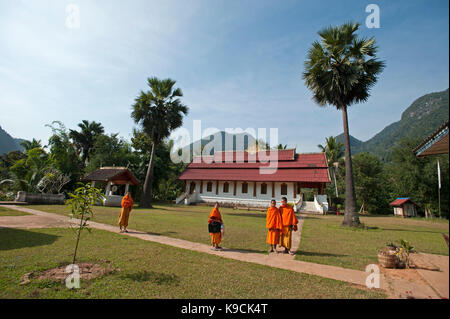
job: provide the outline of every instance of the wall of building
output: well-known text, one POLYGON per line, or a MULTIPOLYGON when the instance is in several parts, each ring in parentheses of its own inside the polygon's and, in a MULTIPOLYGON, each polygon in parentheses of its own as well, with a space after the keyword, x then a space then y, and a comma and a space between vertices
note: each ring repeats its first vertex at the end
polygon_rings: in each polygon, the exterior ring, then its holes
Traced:
MULTIPOLYGON (((274 197, 272 197, 272 182, 267 182, 267 190, 266 194, 261 194, 261 186, 264 182, 256 182, 256 196, 253 196, 254 192, 254 182, 247 182, 247 193, 242 193, 242 184, 245 182, 236 182, 236 195, 234 195, 234 182, 228 182, 229 185, 228 192, 224 192, 224 187, 225 181, 219 181, 217 195, 216 192, 216 181, 213 181, 211 191, 206 190, 208 181, 203 181, 202 192, 200 193, 201 181, 195 181, 195 190, 193 190, 193 194, 191 202, 213 202, 218 201, 223 203, 227 203, 247 206, 262 207, 270 207, 270 199, 276 199, 279 203, 283 196, 287 197, 288 202, 298 201, 300 198, 300 194, 296 194, 294 198, 294 183, 290 182, 285 183, 287 187, 287 195, 281 195, 281 187, 283 183, 279 182, 274 182, 275 190, 274 197)), ((191 181, 186 181, 187 191, 189 193, 191 192, 190 187, 191 181)))

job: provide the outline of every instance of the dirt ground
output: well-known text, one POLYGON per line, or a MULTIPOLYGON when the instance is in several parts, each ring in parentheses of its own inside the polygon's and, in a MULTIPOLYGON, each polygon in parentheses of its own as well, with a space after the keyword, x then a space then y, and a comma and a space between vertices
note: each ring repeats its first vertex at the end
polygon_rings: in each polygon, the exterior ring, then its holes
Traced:
MULTIPOLYGON (((29 284, 31 280, 43 281, 45 280, 65 282, 66 278, 74 271, 70 269, 66 272, 67 264, 59 267, 42 271, 37 272, 33 272, 25 274, 21 279, 21 285, 29 284)), ((106 275, 115 271, 115 269, 108 263, 106 266, 94 263, 78 263, 76 264, 79 268, 80 279, 85 280, 89 280, 106 275)))

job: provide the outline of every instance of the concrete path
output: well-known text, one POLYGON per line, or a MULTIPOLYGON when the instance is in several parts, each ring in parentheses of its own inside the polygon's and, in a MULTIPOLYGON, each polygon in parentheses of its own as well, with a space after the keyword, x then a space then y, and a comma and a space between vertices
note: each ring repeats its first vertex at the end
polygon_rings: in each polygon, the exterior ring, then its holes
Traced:
MULTIPOLYGON (((224 248, 222 251, 212 251, 208 245, 175 238, 146 233, 146 232, 129 229, 129 233, 122 233, 121 235, 128 236, 175 247, 209 254, 226 258, 268 266, 322 277, 346 282, 361 286, 366 286, 366 278, 370 274, 362 271, 295 260, 293 256, 282 254, 268 254, 252 253, 247 251, 224 248)), ((386 290, 390 298, 403 298, 402 292, 411 291, 414 298, 441 298, 430 286, 415 282, 399 279, 388 278, 380 273, 380 288, 386 290)), ((34 215, 42 220, 41 227, 68 227, 70 224, 69 217, 62 215, 44 212, 28 208, 16 206, 7 206, 10 208, 29 213, 34 215)), ((117 233, 119 227, 90 221, 89 227, 117 233)), ((0 220, 0 226, 13 227, 9 225, 15 225, 20 228, 33 226, 37 224, 36 220, 27 219, 23 219, 22 227, 15 221, 16 224, 11 223, 4 225, 2 221, 3 216, 0 220)), ((298 250, 300 239, 301 228, 299 227, 295 241, 298 250)), ((16 216, 24 218, 28 216, 16 216)), ((75 223, 78 221, 74 220, 71 222, 75 223)), ((303 225, 304 217, 301 220, 303 225)))
POLYGON ((420 276, 431 286, 435 289, 440 296, 449 299, 449 256, 444 256, 431 254, 419 253, 416 254, 412 254, 411 257, 412 262, 416 265, 417 269, 416 269, 420 276))

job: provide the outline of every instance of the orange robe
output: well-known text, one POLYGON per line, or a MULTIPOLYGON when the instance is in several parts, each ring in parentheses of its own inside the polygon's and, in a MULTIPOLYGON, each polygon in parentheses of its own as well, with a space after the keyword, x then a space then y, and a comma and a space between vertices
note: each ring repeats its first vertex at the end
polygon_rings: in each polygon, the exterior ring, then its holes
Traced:
POLYGON ((127 196, 124 196, 121 202, 122 209, 119 217, 119 222, 118 222, 121 227, 127 227, 128 225, 129 215, 133 207, 133 201, 131 197, 126 195, 127 196))
POLYGON ((267 211, 266 220, 266 227, 268 230, 267 239, 266 237, 266 242, 271 245, 275 245, 278 244, 279 240, 280 233, 282 229, 282 221, 280 213, 277 207, 269 207, 267 211))
MULTIPOLYGON (((209 216, 208 224, 212 222, 213 221, 217 221, 221 223, 222 224, 223 223, 221 215, 218 209, 214 207, 209 216)), ((217 244, 217 245, 220 244, 222 238, 221 233, 221 232, 217 233, 210 233, 211 239, 211 243, 212 245, 217 244)))
POLYGON ((298 220, 295 215, 293 208, 289 205, 281 205, 279 209, 281 214, 282 220, 282 230, 280 235, 279 244, 279 245, 284 247, 290 250, 292 241, 292 228, 298 224, 298 220))

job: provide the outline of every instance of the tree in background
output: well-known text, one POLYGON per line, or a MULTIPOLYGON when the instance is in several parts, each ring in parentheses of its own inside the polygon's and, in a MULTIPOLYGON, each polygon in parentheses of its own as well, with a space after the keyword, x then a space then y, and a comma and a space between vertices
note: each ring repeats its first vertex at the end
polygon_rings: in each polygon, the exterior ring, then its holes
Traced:
POLYGON ((441 171, 441 205, 443 215, 448 216, 449 186, 449 165, 448 154, 435 156, 417 158, 412 150, 421 142, 421 138, 408 138, 400 141, 398 145, 392 149, 392 162, 388 164, 386 169, 389 182, 392 186, 391 198, 392 200, 398 197, 409 197, 422 206, 418 209, 421 213, 425 206, 429 205, 436 214, 438 206, 438 190, 437 161, 439 158, 441 171))
POLYGON ((25 154, 27 151, 32 149, 35 148, 42 148, 41 140, 37 140, 33 138, 32 141, 25 140, 19 143, 24 149, 25 154))
MULTIPOLYGON (((182 162, 178 163, 172 163, 170 156, 170 152, 173 147, 173 141, 165 139, 156 147, 155 154, 155 161, 152 187, 154 191, 153 196, 155 199, 164 201, 176 199, 182 192, 183 185, 182 182, 177 180, 177 178, 184 170, 186 165, 182 162)), ((133 136, 131 139, 133 147, 139 155, 140 160, 138 166, 134 168, 135 175, 139 180, 144 180, 146 175, 145 164, 150 160, 151 144, 149 137, 140 130, 134 129, 133 132, 133 136)), ((138 198, 141 196, 137 194, 138 198)))
POLYGON ((355 226, 360 225, 356 204, 349 134, 347 110, 350 105, 367 101, 370 89, 377 81, 377 75, 384 69, 384 63, 375 58, 377 50, 374 38, 367 39, 358 37, 355 33, 359 27, 359 23, 347 23, 337 27, 328 27, 318 32, 322 42, 315 41, 308 52, 303 77, 308 88, 312 90, 314 101, 321 106, 328 104, 332 105, 342 112, 344 132, 346 180, 345 203, 345 215, 342 225, 355 226))
POLYGON ((336 172, 342 159, 344 155, 343 146, 344 146, 341 142, 337 142, 337 140, 332 136, 328 137, 330 138, 326 138, 325 146, 319 144, 318 146, 321 151, 325 153, 327 158, 328 163, 327 163, 334 181, 336 199, 339 195, 338 192, 338 188, 336 178, 336 172))
POLYGON ((160 80, 156 77, 152 77, 147 80, 150 90, 146 92, 141 91, 140 95, 135 99, 135 103, 132 106, 132 111, 131 116, 136 123, 139 124, 142 130, 149 138, 151 145, 151 152, 139 207, 151 208, 153 173, 155 161, 155 153, 157 146, 161 144, 163 140, 169 136, 171 132, 182 125, 183 121, 183 116, 188 114, 188 108, 182 104, 179 98, 183 96, 181 89, 173 87, 176 82, 170 79, 160 80))
POLYGON ((74 130, 70 130, 69 137, 72 139, 79 156, 81 156, 81 161, 85 167, 89 159, 95 142, 95 138, 100 135, 104 133, 104 129, 101 124, 94 121, 90 122, 88 120, 84 120, 78 125, 81 130, 80 132, 74 130))
POLYGON ((353 172, 355 180, 355 186, 357 201, 363 211, 367 211, 372 214, 385 214, 390 212, 389 204, 390 186, 386 179, 384 172, 384 166, 381 160, 375 155, 368 153, 359 153, 353 157, 353 172))
POLYGON ((49 138, 48 143, 51 159, 55 168, 56 168, 63 174, 69 176, 71 180, 60 190, 63 191, 73 190, 76 184, 83 173, 83 165, 76 149, 73 143, 70 139, 70 134, 63 123, 59 121, 53 121, 53 123, 45 125, 52 130, 52 136, 49 138))

